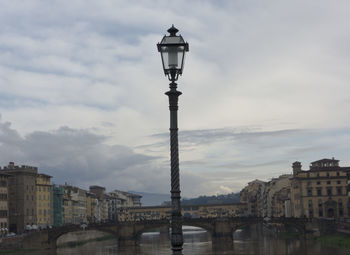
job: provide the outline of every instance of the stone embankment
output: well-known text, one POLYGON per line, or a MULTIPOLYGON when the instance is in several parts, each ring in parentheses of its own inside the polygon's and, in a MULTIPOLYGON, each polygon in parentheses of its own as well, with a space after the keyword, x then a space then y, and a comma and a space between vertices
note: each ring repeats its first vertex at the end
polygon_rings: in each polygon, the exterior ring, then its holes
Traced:
MULTIPOLYGON (((102 240, 110 236, 108 233, 95 230, 88 230, 84 231, 78 231, 72 232, 65 234, 58 238, 57 243, 57 247, 72 246, 86 243, 90 241, 102 240)), ((4 238, 0 238, 0 250, 2 251, 9 250, 41 248, 36 243, 32 243, 29 237, 28 241, 27 235, 33 236, 33 232, 29 234, 24 234, 11 237, 4 238)), ((36 232, 34 236, 40 235, 40 232, 36 232)))
POLYGON ((85 243, 91 241, 102 239, 108 236, 110 236, 108 233, 96 230, 89 230, 85 231, 77 231, 68 233, 58 238, 57 243, 57 247, 60 247, 72 245, 77 245, 85 243))

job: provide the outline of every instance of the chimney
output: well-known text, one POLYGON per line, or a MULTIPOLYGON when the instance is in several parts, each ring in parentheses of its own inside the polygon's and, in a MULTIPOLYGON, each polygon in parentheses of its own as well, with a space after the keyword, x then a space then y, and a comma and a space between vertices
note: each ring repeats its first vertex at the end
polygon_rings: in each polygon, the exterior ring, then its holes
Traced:
POLYGON ((14 162, 9 162, 8 168, 10 169, 14 169, 14 162))
POLYGON ((297 175, 298 172, 301 172, 301 168, 302 168, 301 162, 297 161, 293 163, 292 166, 293 170, 293 174, 294 176, 297 175))

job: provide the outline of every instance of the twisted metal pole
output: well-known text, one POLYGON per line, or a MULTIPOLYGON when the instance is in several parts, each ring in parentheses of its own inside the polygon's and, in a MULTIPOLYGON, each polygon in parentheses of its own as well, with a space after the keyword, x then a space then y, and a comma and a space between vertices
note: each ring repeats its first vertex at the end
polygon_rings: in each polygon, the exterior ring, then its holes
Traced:
POLYGON ((178 98, 182 93, 179 91, 177 91, 177 83, 175 83, 175 75, 170 84, 170 90, 165 93, 169 98, 170 122, 170 139, 171 173, 171 199, 172 203, 171 226, 171 243, 172 247, 173 255, 182 255, 183 238, 182 227, 181 202, 180 190, 179 167, 178 137, 178 123, 177 119, 178 103, 178 98))

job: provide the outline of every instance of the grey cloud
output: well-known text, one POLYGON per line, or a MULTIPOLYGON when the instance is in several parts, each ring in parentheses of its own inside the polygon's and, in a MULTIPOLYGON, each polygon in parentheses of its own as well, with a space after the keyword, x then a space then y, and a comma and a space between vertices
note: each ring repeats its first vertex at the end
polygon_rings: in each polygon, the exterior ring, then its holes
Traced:
MULTIPOLYGON (((38 166, 40 171, 52 175, 56 183, 71 182, 78 184, 84 183, 85 185, 97 183, 104 185, 108 184, 110 188, 118 188, 119 185, 125 189, 132 188, 135 182, 140 190, 151 189, 151 186, 144 181, 149 175, 160 171, 156 166, 152 166, 152 161, 157 158, 135 153, 132 149, 125 146, 115 145, 111 146, 104 143, 106 138, 100 135, 97 135, 85 130, 79 130, 63 127, 55 131, 49 132, 42 132, 36 131, 22 138, 18 132, 11 128, 9 123, 0 123, 0 161, 4 165, 10 161, 14 161, 18 164, 24 164, 38 166)), ((157 174, 161 179, 163 175, 157 174)))
POLYGON ((272 167, 283 165, 283 164, 287 166, 288 165, 288 161, 286 160, 275 160, 277 161, 272 161, 254 164, 245 164, 235 163, 222 165, 220 166, 224 168, 239 169, 245 169, 260 168, 268 166, 274 168, 272 167))
MULTIPOLYGON (((290 135, 297 134, 304 132, 306 130, 298 129, 291 129, 271 131, 256 131, 256 127, 250 128, 248 127, 243 129, 230 129, 226 128, 218 129, 189 130, 181 131, 179 133, 179 138, 180 142, 196 145, 203 144, 208 144, 220 141, 235 140, 243 140, 251 142, 258 138, 279 137, 289 137, 290 135)), ((153 134, 152 137, 164 139, 169 137, 168 133, 153 134)), ((156 143, 151 146, 157 147, 165 145, 166 143, 165 141, 156 143)), ((145 148, 148 145, 144 145, 145 148)))

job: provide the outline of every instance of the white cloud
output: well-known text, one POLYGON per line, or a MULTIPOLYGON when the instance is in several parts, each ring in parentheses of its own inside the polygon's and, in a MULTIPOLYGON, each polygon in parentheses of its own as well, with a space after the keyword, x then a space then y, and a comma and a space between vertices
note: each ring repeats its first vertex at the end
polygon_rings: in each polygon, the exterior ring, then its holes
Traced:
MULTIPOLYGON (((184 173, 191 180, 198 178, 197 174, 204 165, 213 167, 226 165, 229 171, 233 171, 235 163, 246 165, 252 156, 256 157, 254 164, 279 161, 288 162, 296 156, 308 161, 327 156, 325 152, 343 156, 340 160, 348 161, 348 155, 342 151, 348 146, 332 141, 339 138, 338 132, 349 126, 350 102, 349 50, 350 36, 346 33, 350 19, 347 11, 350 6, 349 1, 339 1, 335 4, 325 1, 294 1, 290 2, 272 1, 162 1, 154 0, 132 1, 70 1, 69 5, 62 1, 4 1, 0 3, 0 112, 4 120, 11 122, 20 140, 25 139, 37 131, 52 134, 65 125, 73 130, 87 130, 104 138, 103 143, 109 146, 119 144, 144 155, 159 155, 163 160, 168 154, 168 145, 160 138, 161 146, 139 146, 159 142, 152 134, 163 133, 168 129, 168 102, 164 93, 168 86, 168 81, 163 75, 156 45, 171 24, 175 24, 191 46, 183 77, 179 79, 179 89, 184 93, 179 99, 179 129, 189 131, 208 130, 194 142, 187 140, 179 147, 183 150, 180 158, 184 161, 184 173), (256 136, 257 142, 251 139, 245 140, 255 145, 243 145, 235 140, 221 140, 222 130, 235 130, 242 127, 258 127, 261 132, 280 130, 312 130, 325 129, 313 133, 309 144, 304 143, 295 145, 292 139, 298 137, 293 132, 271 140, 285 149, 271 148, 265 153, 266 147, 273 146, 270 140, 256 136), (319 148, 307 157, 300 152, 315 147, 319 148), (205 143, 216 135, 216 140, 209 146, 205 143), (322 148, 333 148, 333 152, 322 148)), ((201 177, 197 188, 202 192, 214 193, 222 187, 236 188, 201 177)), ((135 168, 130 173, 130 183, 140 188, 148 186, 131 178, 143 169, 135 168)), ((260 174, 261 169, 255 175, 241 176, 241 180, 232 185, 240 186, 243 181, 260 174)), ((340 136, 346 143, 349 137, 340 136)), ((286 167, 283 162, 278 167, 286 167)))

